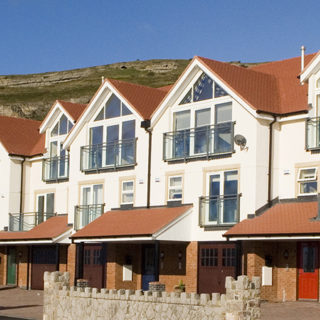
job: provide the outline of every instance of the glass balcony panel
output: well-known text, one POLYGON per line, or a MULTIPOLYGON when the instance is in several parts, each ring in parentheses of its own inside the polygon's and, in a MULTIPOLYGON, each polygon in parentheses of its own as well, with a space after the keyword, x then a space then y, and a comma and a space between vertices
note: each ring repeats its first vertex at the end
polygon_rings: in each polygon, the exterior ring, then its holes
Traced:
POLYGON ((309 150, 316 149, 320 149, 320 117, 315 117, 317 118, 312 118, 307 120, 306 125, 306 149, 309 150))
POLYGON ((43 160, 43 181, 52 181, 68 179, 69 171, 69 159, 68 155, 63 157, 54 157, 46 159, 43 160))
POLYGON ((102 215, 104 211, 104 204, 95 204, 93 205, 84 205, 76 206, 75 209, 75 221, 74 225, 76 230, 78 230, 82 228, 96 219, 102 215))
POLYGON ((129 139, 127 140, 117 141, 107 144, 92 145, 81 147, 81 171, 87 171, 96 170, 129 166, 135 165, 136 159, 136 139, 129 139))
POLYGON ((30 213, 9 213, 9 231, 28 231, 30 230, 37 225, 56 215, 56 213, 42 212, 32 212, 30 213))
POLYGON ((234 142, 233 138, 234 126, 234 122, 227 122, 225 123, 208 126, 165 133, 163 137, 164 141, 163 151, 164 153, 164 160, 169 161, 183 159, 188 159, 205 156, 206 157, 219 154, 232 153, 234 149, 234 142))

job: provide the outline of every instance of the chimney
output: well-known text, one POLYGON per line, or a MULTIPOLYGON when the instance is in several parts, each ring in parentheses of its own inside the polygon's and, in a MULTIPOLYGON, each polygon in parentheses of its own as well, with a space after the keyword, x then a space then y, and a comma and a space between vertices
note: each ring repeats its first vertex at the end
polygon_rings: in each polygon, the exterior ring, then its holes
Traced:
POLYGON ((303 71, 304 67, 305 50, 305 47, 303 46, 301 46, 301 71, 303 71))
POLYGON ((101 82, 104 83, 104 76, 101 77, 101 82))

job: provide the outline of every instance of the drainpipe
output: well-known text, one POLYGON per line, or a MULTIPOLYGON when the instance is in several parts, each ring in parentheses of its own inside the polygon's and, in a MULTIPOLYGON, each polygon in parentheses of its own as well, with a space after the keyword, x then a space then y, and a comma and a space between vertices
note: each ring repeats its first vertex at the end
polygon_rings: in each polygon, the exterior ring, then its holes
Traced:
POLYGON ((272 205, 271 193, 272 177, 272 167, 273 163, 272 160, 273 152, 272 154, 273 144, 273 125, 276 121, 276 117, 277 116, 273 115, 274 119, 269 125, 269 152, 268 171, 268 207, 271 207, 272 205))
POLYGON ((24 163, 26 159, 24 156, 23 159, 21 162, 21 171, 20 188, 20 214, 22 214, 23 206, 23 187, 24 179, 23 181, 24 169, 24 163))
POLYGON ((147 183, 147 208, 150 208, 150 204, 151 186, 151 156, 152 138, 152 129, 150 129, 150 120, 145 120, 141 122, 141 127, 145 129, 145 130, 148 134, 148 164, 147 183))

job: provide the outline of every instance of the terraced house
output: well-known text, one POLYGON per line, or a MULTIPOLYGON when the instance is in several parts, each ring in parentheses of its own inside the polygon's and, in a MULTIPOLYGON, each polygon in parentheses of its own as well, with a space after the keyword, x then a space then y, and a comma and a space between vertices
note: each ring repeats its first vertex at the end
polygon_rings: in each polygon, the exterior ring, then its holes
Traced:
POLYGON ((225 276, 243 274, 263 276, 262 298, 273 300, 319 299, 319 263, 320 215, 317 195, 319 191, 320 109, 320 54, 307 55, 246 68, 196 56, 173 86, 153 88, 110 79, 105 80, 87 106, 57 100, 42 122, 0 117, 0 169, 3 174, 0 184, 0 256, 0 282, 31 288, 42 288, 43 270, 69 270, 72 284, 78 279, 88 279, 89 286, 147 290, 150 282, 159 280, 169 292, 182 280, 187 292, 223 292, 225 276))

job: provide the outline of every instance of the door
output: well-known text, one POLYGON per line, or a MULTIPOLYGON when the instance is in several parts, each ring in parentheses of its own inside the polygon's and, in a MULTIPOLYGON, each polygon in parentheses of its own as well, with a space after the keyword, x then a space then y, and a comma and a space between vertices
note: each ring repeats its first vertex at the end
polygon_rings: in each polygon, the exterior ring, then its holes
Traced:
POLYGON ((31 279, 31 288, 38 290, 43 290, 43 276, 45 271, 54 272, 52 271, 57 271, 57 265, 58 261, 57 252, 57 248, 54 246, 33 246, 32 249, 32 256, 31 279))
POLYGON ((8 247, 7 262, 7 284, 12 284, 12 285, 16 284, 16 251, 15 247, 8 247))
POLYGON ((232 139, 233 139, 231 130, 232 130, 232 103, 222 103, 224 104, 219 104, 215 106, 215 116, 214 149, 214 153, 220 153, 231 152, 232 139))
POLYGON ((318 270, 319 266, 318 261, 318 243, 299 243, 298 246, 298 292, 298 298, 303 299, 318 300, 318 270))
POLYGON ((222 243, 199 243, 199 255, 198 259, 199 269, 199 276, 198 280, 199 288, 199 293, 225 293, 225 277, 228 276, 236 277, 237 256, 236 252, 236 248, 235 244, 229 243, 230 244, 222 243))
MULTIPOLYGON (((50 193, 42 195, 38 195, 37 202, 37 215, 35 223, 35 225, 39 224, 46 220, 49 217, 53 215, 54 211, 54 193, 50 193)), ((25 225, 27 222, 25 221, 24 221, 25 225)), ((29 221, 30 225, 32 221, 29 221)))
POLYGON ((146 291, 149 290, 149 282, 151 282, 155 281, 155 249, 153 245, 149 245, 151 246, 144 246, 143 249, 143 263, 142 286, 142 290, 146 291))
POLYGON ((83 278, 88 280, 89 287, 97 288, 100 289, 104 287, 105 280, 104 279, 104 273, 105 259, 106 255, 102 245, 84 245, 83 258, 83 278))
POLYGON ((98 169, 102 167, 102 153, 103 133, 103 126, 99 126, 91 128, 90 129, 90 141, 89 162, 89 169, 98 169))

